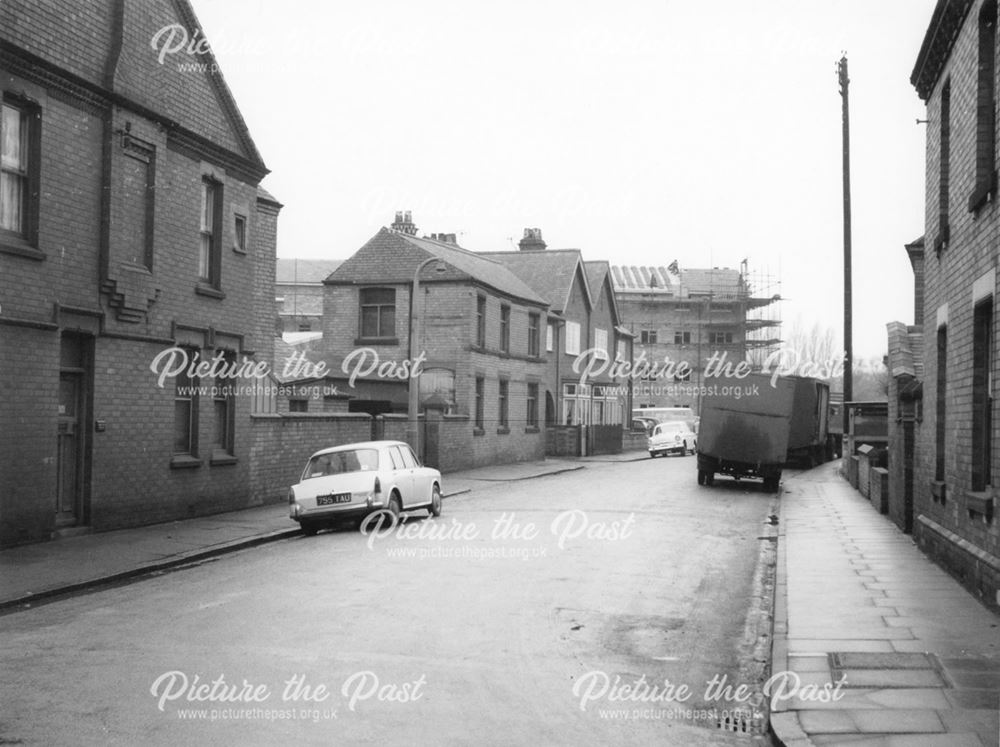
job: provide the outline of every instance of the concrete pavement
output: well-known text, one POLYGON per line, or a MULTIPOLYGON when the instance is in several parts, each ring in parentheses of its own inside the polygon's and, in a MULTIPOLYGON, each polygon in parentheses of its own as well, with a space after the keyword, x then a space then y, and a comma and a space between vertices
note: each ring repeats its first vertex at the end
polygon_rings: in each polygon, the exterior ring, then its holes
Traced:
POLYGON ((921 552, 915 543, 839 476, 835 462, 785 480, 781 499, 772 677, 786 671, 784 691, 789 695, 796 684, 802 697, 782 698, 770 714, 773 733, 788 747, 812 745, 871 745, 928 747, 998 745, 1000 693, 1000 619, 921 552))
MULTIPOLYGON (((282 502, 237 511, 128 529, 82 535, 0 551, 0 611, 25 606, 59 595, 128 579, 294 535, 299 532, 298 526, 288 518, 287 506, 282 502)), ((556 459, 491 466, 443 475, 444 498, 454 497, 493 483, 538 478, 585 467, 585 459, 556 459)), ((644 451, 605 456, 601 460, 627 461, 649 457, 644 451)))

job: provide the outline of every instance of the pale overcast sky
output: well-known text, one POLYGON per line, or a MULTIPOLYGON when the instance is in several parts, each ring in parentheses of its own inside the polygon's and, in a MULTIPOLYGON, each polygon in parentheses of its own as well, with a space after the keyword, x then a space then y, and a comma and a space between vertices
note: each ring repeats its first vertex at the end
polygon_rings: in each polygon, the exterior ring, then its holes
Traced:
POLYGON ((888 320, 912 321, 912 275, 903 245, 924 233, 924 172, 924 107, 908 80, 934 5, 933 0, 622 0, 599 2, 543 0, 480 4, 444 0, 345 2, 310 0, 194 0, 195 9, 265 162, 273 172, 263 183, 285 206, 279 221, 279 257, 346 259, 400 209, 411 209, 421 233, 454 232, 467 249, 487 251, 513 249, 525 226, 540 227, 550 248, 580 247, 586 257, 624 264, 738 267, 741 260, 780 281, 786 327, 798 317, 842 330, 841 102, 835 64, 845 50, 850 64, 855 325, 855 358, 882 356, 888 320))

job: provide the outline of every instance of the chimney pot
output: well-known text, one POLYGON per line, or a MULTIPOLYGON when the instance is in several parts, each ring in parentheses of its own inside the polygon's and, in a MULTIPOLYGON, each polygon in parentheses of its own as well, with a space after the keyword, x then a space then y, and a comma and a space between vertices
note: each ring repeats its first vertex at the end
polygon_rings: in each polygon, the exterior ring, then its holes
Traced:
POLYGON ((391 227, 394 230, 409 235, 415 235, 417 231, 417 227, 413 224, 411 211, 396 211, 395 216, 395 220, 391 227))
POLYGON ((542 233, 540 228, 524 228, 523 237, 518 244, 520 251, 540 251, 546 249, 546 244, 542 238, 542 233))

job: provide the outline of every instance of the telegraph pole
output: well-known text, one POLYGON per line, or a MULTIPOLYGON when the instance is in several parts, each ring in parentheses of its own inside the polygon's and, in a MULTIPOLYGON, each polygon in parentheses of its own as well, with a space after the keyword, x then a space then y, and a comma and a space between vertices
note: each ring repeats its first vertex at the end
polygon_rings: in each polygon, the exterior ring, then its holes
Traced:
POLYGON ((847 438, 849 427, 848 409, 845 404, 853 398, 852 310, 851 245, 850 152, 849 125, 849 100, 848 91, 849 83, 847 58, 845 53, 838 62, 838 76, 842 101, 843 182, 843 241, 844 263, 844 349, 845 355, 843 377, 843 394, 844 398, 843 417, 843 439, 847 438))

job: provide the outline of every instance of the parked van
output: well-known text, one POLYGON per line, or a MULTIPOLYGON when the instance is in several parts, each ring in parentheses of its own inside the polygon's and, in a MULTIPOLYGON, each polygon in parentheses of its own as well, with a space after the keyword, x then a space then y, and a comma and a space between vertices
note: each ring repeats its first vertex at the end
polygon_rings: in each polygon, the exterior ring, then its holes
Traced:
POLYGON ((653 420, 658 423, 679 421, 687 424, 693 432, 697 433, 698 419, 691 407, 644 407, 631 410, 633 420, 639 419, 644 420, 653 420))

